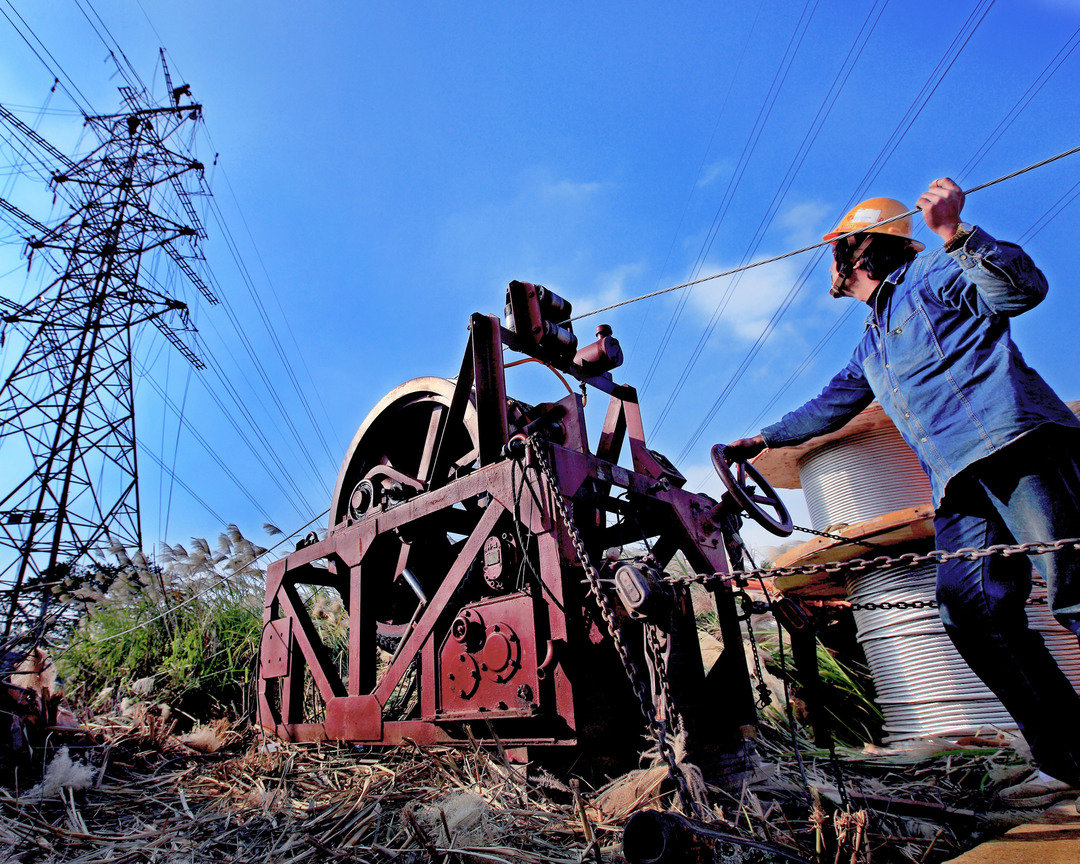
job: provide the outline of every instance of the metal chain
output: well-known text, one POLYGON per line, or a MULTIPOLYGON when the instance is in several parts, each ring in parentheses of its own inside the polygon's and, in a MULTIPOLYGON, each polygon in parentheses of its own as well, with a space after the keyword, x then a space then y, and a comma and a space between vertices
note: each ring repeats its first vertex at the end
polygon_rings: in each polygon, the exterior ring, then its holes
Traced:
MULTIPOLYGON (((847 610, 858 611, 922 609, 938 608, 940 604, 935 600, 916 600, 914 601, 890 601, 855 603, 844 601, 830 602, 826 601, 822 604, 827 607, 843 608, 847 610)), ((1031 606, 1048 605, 1048 598, 1044 596, 1027 598, 1026 605, 1031 606)))
POLYGON ((895 557, 880 556, 870 559, 858 558, 843 562, 829 562, 773 568, 763 568, 733 571, 729 574, 713 574, 671 575, 670 581, 688 584, 707 584, 718 579, 740 582, 746 579, 766 576, 774 578, 783 576, 829 574, 872 571, 896 566, 913 567, 930 563, 939 564, 954 560, 978 560, 989 556, 1037 555, 1069 550, 1080 551, 1080 538, 1069 538, 1050 543, 1036 542, 1010 545, 1000 544, 984 548, 964 548, 954 551, 934 550, 924 554, 905 553, 895 557))
POLYGON ((529 440, 532 453, 552 492, 552 499, 566 529, 589 584, 591 593, 596 601, 626 673, 632 685, 652 736, 656 741, 659 752, 667 764, 669 775, 675 785, 681 806, 687 815, 697 816, 685 778, 681 771, 664 722, 658 717, 655 706, 622 638, 610 600, 602 590, 599 574, 591 562, 573 517, 573 504, 563 495, 543 451, 544 441, 532 436, 529 440))
POLYGON ((663 704, 665 708, 664 715, 669 727, 673 728, 676 724, 677 707, 670 689, 670 679, 667 672, 667 666, 665 656, 665 650, 661 644, 658 627, 646 621, 643 627, 646 639, 646 646, 652 658, 663 704))
POLYGON ((880 549, 887 548, 885 545, 863 540, 848 538, 838 534, 797 525, 792 525, 793 530, 820 537, 841 541, 842 544, 863 546, 872 549, 880 549))
POLYGON ((751 618, 753 610, 753 602, 747 593, 741 592, 741 597, 745 612, 747 635, 755 667, 758 683, 755 688, 758 693, 757 707, 763 709, 772 704, 772 696, 765 679, 762 662, 751 618))

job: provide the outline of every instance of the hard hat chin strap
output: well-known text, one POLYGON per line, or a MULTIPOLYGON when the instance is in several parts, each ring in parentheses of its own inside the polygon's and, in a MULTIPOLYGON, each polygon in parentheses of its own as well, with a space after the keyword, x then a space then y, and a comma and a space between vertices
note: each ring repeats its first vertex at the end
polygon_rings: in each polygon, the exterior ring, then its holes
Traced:
POLYGON ((837 274, 830 288, 830 295, 834 298, 840 298, 848 295, 847 283, 851 278, 855 268, 870 244, 872 236, 866 235, 857 247, 852 248, 854 237, 845 238, 836 245, 834 254, 837 270, 837 274))

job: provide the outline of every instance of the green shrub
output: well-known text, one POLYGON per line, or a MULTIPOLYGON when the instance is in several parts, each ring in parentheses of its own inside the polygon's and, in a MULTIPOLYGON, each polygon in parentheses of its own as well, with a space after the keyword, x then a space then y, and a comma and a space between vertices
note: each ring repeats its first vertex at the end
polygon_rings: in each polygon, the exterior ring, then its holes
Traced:
POLYGON ((262 623, 263 571, 250 566, 263 551, 244 539, 234 525, 220 538, 216 554, 205 540, 194 540, 190 552, 180 546, 162 547, 162 565, 149 562, 141 555, 129 557, 114 549, 118 564, 98 569, 109 573, 106 580, 93 573, 84 574, 82 589, 76 590, 73 602, 82 604, 81 614, 67 636, 67 646, 58 653, 57 663, 69 689, 78 688, 91 697, 106 686, 118 687, 121 694, 130 683, 143 678, 154 677, 153 700, 166 703, 197 721, 220 715, 238 716, 249 715, 262 623))

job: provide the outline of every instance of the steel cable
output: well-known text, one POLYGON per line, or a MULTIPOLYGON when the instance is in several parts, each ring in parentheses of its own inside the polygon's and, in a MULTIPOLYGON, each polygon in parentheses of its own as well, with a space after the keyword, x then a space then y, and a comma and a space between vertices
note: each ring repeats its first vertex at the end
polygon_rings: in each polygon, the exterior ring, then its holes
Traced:
MULTIPOLYGON (((879 20, 888 0, 878 0, 869 12, 819 105, 816 113, 757 227, 743 255, 740 264, 750 261, 762 242, 801 169, 848 80, 879 20)), ((741 280, 741 273, 731 281, 716 307, 651 430, 654 436, 662 426, 716 328, 741 280)), ((816 263, 816 258, 796 281, 796 286, 801 286, 816 263)), ((798 289, 792 289, 781 305, 780 310, 786 310, 798 289)), ((693 274, 700 272, 700 265, 696 263, 693 274)), ((682 304, 688 294, 679 299, 682 304)), ((752 357, 743 362, 748 365, 752 357)), ((771 325, 765 337, 771 332, 771 325)))

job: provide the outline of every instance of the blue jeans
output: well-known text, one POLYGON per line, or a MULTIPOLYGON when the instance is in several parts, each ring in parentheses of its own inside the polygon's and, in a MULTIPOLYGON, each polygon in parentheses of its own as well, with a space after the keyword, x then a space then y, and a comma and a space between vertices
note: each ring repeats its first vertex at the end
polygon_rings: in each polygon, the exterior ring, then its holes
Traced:
MULTIPOLYGON (((1049 609, 1061 624, 1080 637, 1080 554, 1072 550, 1031 556, 990 556, 973 561, 955 560, 938 565, 937 596, 945 629, 962 657, 999 699, 1017 723, 1042 771, 1080 787, 1080 698, 1047 649, 1041 636, 1028 628, 1024 604, 1030 592, 1032 562, 1047 581, 1049 609)), ((934 520, 938 549, 982 548, 994 544, 1041 542, 1080 537, 1080 441, 1075 430, 1045 425, 979 462, 952 481, 934 520)))

